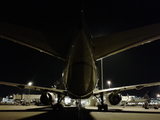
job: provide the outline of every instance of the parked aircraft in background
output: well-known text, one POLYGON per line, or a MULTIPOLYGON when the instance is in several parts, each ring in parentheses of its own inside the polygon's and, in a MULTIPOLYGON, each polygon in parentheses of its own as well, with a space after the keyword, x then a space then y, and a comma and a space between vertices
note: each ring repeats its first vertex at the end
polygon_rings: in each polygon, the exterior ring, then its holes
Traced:
POLYGON ((149 93, 149 91, 141 98, 142 97, 131 96, 127 94, 127 96, 122 96, 122 101, 121 99, 120 105, 123 105, 124 107, 128 104, 131 104, 134 105, 132 104, 137 105, 139 103, 144 103, 142 104, 147 103, 151 102, 150 101, 150 97, 148 93, 149 93))

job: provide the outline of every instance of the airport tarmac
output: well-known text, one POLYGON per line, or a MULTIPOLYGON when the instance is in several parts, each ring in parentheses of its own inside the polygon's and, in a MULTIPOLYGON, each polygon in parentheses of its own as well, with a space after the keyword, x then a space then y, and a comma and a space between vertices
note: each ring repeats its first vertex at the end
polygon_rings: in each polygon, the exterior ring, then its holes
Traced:
MULTIPOLYGON (((60 111, 53 111, 50 107, 44 106, 23 106, 5 105, 0 105, 0 120, 37 120, 39 119, 44 120, 48 119, 61 120, 68 120, 66 119, 73 120, 78 120, 78 109, 73 107, 66 107, 64 110, 60 111)), ((85 107, 85 109, 82 109, 82 113, 81 118, 84 120, 160 120, 160 109, 145 109, 141 107, 134 107, 136 106, 128 107, 124 108, 120 106, 112 106, 114 107, 109 107, 109 111, 107 112, 102 112, 98 111, 96 107, 85 107)))

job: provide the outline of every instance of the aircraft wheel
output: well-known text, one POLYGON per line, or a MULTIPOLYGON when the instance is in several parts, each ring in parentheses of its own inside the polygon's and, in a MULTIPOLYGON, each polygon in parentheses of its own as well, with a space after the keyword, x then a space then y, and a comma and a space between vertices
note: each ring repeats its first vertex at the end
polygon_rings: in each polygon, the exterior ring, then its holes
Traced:
POLYGON ((158 107, 154 107, 154 109, 158 109, 158 107))
POLYGON ((108 105, 106 104, 104 105, 98 105, 98 110, 101 111, 102 111, 103 108, 104 111, 108 111, 108 105))
POLYGON ((98 105, 98 110, 101 111, 102 109, 102 105, 98 105))
POLYGON ((108 105, 106 105, 108 104, 104 105, 104 111, 108 111, 108 105))
POLYGON ((63 110, 63 105, 61 104, 54 104, 56 105, 52 105, 52 109, 55 110, 63 110))
POLYGON ((143 108, 148 109, 150 108, 146 106, 146 107, 143 108))

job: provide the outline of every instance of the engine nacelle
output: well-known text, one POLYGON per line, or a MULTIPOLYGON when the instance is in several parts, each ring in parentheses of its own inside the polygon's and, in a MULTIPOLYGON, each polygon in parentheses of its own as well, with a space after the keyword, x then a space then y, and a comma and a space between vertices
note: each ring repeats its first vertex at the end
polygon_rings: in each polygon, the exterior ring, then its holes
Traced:
POLYGON ((114 105, 120 104, 119 103, 122 99, 121 95, 117 93, 111 93, 106 96, 106 100, 107 104, 114 105))
POLYGON ((55 96, 53 93, 46 92, 44 93, 40 96, 40 100, 42 104, 43 103, 45 105, 50 105, 54 102, 56 97, 55 96))

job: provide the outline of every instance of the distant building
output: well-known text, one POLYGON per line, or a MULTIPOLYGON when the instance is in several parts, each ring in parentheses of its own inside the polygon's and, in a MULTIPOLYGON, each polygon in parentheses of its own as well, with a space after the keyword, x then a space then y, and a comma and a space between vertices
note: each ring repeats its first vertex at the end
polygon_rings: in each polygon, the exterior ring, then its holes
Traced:
POLYGON ((7 96, 4 98, 2 98, 1 103, 4 104, 4 103, 7 104, 24 104, 25 102, 25 104, 29 102, 29 103, 34 102, 38 102, 36 101, 40 102, 40 96, 42 95, 33 94, 27 95, 29 94, 15 94, 7 96))
POLYGON ((27 95, 29 94, 13 94, 12 99, 17 100, 18 99, 19 100, 23 100, 23 99, 27 100, 30 99, 31 100, 36 99, 40 99, 40 96, 42 95, 33 94, 27 95))

